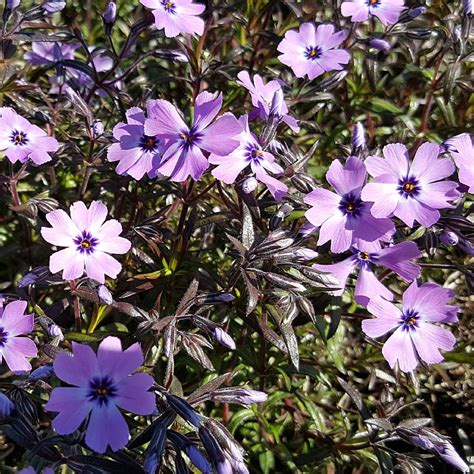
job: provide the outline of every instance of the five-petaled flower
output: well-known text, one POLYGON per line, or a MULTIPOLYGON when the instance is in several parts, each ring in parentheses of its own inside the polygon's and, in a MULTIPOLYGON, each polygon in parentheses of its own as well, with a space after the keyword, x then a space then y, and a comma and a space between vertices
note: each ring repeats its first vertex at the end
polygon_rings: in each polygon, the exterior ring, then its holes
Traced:
POLYGON ((63 279, 72 280, 82 276, 85 268, 87 276, 101 283, 105 282, 105 275, 115 278, 121 270, 121 264, 108 254, 124 254, 130 249, 131 245, 130 241, 118 235, 122 232, 122 225, 115 219, 105 220, 107 216, 107 207, 99 201, 93 201, 88 209, 83 202, 79 201, 72 204, 70 208, 71 218, 64 210, 56 210, 47 214, 46 218, 52 227, 41 227, 41 234, 46 241, 54 245, 65 248, 51 255, 49 264, 50 272, 55 273, 63 270, 63 279))
POLYGON ((146 7, 152 9, 155 20, 156 27, 159 29, 164 29, 165 36, 171 38, 183 33, 202 35, 204 30, 204 21, 198 16, 204 12, 205 6, 201 4, 197 4, 190 0, 139 0, 146 7))
POLYGON ((213 176, 227 184, 234 183, 239 173, 249 166, 254 174, 257 180, 265 184, 276 200, 280 201, 287 191, 289 187, 268 173, 279 174, 283 173, 283 168, 276 163, 273 155, 263 149, 255 135, 251 133, 248 124, 248 118, 246 115, 239 118, 243 131, 239 137, 240 145, 230 154, 223 156, 216 154, 211 154, 209 158, 209 163, 219 165, 212 172, 213 176))
POLYGON ((299 132, 299 127, 296 119, 288 115, 288 107, 283 97, 283 93, 281 83, 277 80, 272 80, 265 84, 261 76, 257 74, 253 75, 253 81, 247 71, 241 71, 237 76, 239 80, 236 82, 244 87, 250 92, 252 105, 256 108, 249 113, 249 120, 258 116, 261 119, 266 120, 270 118, 283 121, 295 132, 299 132))
POLYGON ((99 453, 104 453, 109 445, 113 452, 122 449, 128 442, 129 430, 126 422, 119 410, 121 408, 137 415, 149 415, 155 411, 156 407, 155 395, 148 391, 154 383, 152 376, 142 373, 130 374, 144 363, 143 352, 137 342, 123 352, 120 338, 109 336, 102 341, 96 355, 90 346, 73 342, 72 347, 73 353, 72 357, 65 352, 60 352, 54 360, 54 370, 58 378, 75 387, 60 387, 53 390, 45 409, 54 412, 59 412, 51 424, 58 434, 70 434, 77 430, 86 418, 90 415, 86 430, 85 441, 90 448, 99 453))
POLYGON ((12 163, 19 161, 24 164, 30 158, 35 164, 40 165, 51 160, 50 152, 55 152, 59 149, 59 144, 56 139, 47 135, 42 129, 37 126, 32 124, 26 119, 15 112, 12 108, 6 107, 0 108, 0 148, 12 163))
MULTIPOLYGON (((115 171, 121 175, 127 174, 139 181, 147 172, 150 177, 156 176, 153 170, 159 166, 161 157, 163 150, 163 141, 155 136, 147 136, 144 131, 145 117, 144 112, 139 108, 135 107, 128 110, 126 114, 127 119, 127 123, 122 122, 116 125, 113 130, 113 136, 119 142, 113 144, 109 147, 107 157, 110 162, 120 161, 115 171)), ((151 117, 150 111, 154 101, 150 101, 147 105, 147 111, 148 117, 151 117)))
POLYGON ((334 295, 338 296, 342 294, 346 285, 346 282, 350 274, 358 269, 358 278, 355 286, 354 297, 357 303, 366 306, 370 299, 382 297, 389 300, 393 300, 393 293, 379 281, 372 270, 372 266, 388 268, 393 271, 407 281, 412 281, 420 275, 420 266, 410 261, 422 256, 415 242, 406 241, 375 251, 366 251, 363 244, 359 247, 353 246, 351 249, 353 255, 342 261, 334 264, 327 265, 319 264, 313 266, 320 271, 330 273, 339 280, 341 289, 331 292, 334 295))
POLYGON ((354 244, 367 251, 378 251, 380 247, 380 240, 388 242, 395 229, 391 219, 376 219, 370 212, 370 205, 361 200, 360 194, 367 175, 364 163, 356 157, 349 157, 344 167, 338 159, 332 162, 326 175, 326 179, 335 189, 338 194, 322 188, 315 189, 304 197, 304 202, 312 206, 305 214, 308 220, 313 226, 320 227, 318 245, 331 241, 331 251, 337 253, 346 251, 354 244))
POLYGON ((0 362, 4 359, 7 365, 12 372, 31 371, 31 364, 25 359, 28 357, 36 357, 37 353, 37 349, 35 343, 29 338, 20 336, 28 334, 33 331, 34 323, 34 314, 24 314, 27 307, 27 301, 14 301, 7 304, 4 309, 0 304, 0 362))
POLYGON ((231 113, 226 113, 213 122, 222 107, 222 95, 203 92, 197 96, 195 103, 193 124, 190 128, 184 121, 176 108, 169 102, 165 100, 155 100, 148 113, 153 116, 145 121, 145 135, 154 136, 166 141, 165 148, 161 162, 156 171, 162 175, 169 176, 171 180, 179 182, 184 181, 191 175, 193 179, 198 180, 209 166, 208 159, 204 156, 203 151, 225 156, 235 150, 239 144, 238 135, 243 131, 237 119, 231 113))
POLYGON ((403 303, 401 309, 382 298, 371 299, 366 308, 376 317, 362 322, 362 329, 368 336, 376 338, 395 330, 385 343, 381 351, 389 364, 393 369, 398 361, 399 367, 403 372, 413 371, 417 367, 419 358, 428 364, 440 363, 444 359, 439 350, 449 351, 454 347, 455 338, 447 329, 437 326, 431 323, 448 323, 457 322, 457 313, 458 307, 446 304, 454 295, 452 291, 432 283, 426 283, 420 286, 414 281, 404 293, 402 299, 403 303))
POLYGON ((474 148, 471 136, 466 133, 450 138, 446 143, 458 169, 458 176, 461 183, 467 186, 470 193, 474 193, 474 148))
POLYGON ((439 209, 453 207, 449 202, 460 196, 456 189, 458 184, 452 181, 440 181, 446 177, 452 175, 455 166, 449 158, 438 159, 440 149, 438 145, 426 142, 419 147, 411 165, 406 147, 402 144, 389 144, 382 149, 385 159, 375 156, 369 156, 365 161, 368 173, 376 179, 365 186, 361 195, 363 200, 374 203, 371 209, 372 216, 379 218, 396 216, 402 220, 407 226, 412 227, 416 219, 422 226, 428 227, 436 223, 440 217, 439 209))
POLYGON ((283 39, 278 46, 278 51, 282 53, 278 58, 284 64, 290 66, 297 77, 304 77, 306 74, 311 80, 326 72, 334 70, 341 70, 350 60, 350 55, 345 49, 337 49, 335 48, 343 42, 345 35, 343 31, 334 33, 334 26, 327 24, 318 25, 317 29, 313 23, 305 23, 300 26, 299 31, 291 30, 286 33, 283 39))
POLYGON ((350 0, 348 1, 344 1, 341 6, 341 11, 344 16, 351 17, 352 22, 357 22, 366 21, 371 16, 376 16, 385 25, 395 24, 397 22, 401 12, 405 9, 404 0, 350 0))

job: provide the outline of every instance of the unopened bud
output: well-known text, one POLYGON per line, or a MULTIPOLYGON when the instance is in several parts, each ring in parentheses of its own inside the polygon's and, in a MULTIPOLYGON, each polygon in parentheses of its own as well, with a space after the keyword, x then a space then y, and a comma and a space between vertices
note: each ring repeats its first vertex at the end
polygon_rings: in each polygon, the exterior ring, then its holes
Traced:
POLYGON ((474 12, 473 1, 471 0, 463 0, 463 10, 466 15, 472 15, 474 12))
POLYGON ((13 403, 7 396, 0 392, 0 417, 5 417, 10 415, 14 408, 14 404, 13 403))
POLYGON ((117 7, 115 1, 110 1, 107 6, 104 12, 103 16, 103 20, 106 25, 112 25, 115 23, 117 15, 117 7))
POLYGON ((48 378, 54 374, 54 371, 53 364, 47 364, 43 366, 38 368, 31 372, 28 378, 31 381, 44 380, 48 378))
POLYGON ((258 185, 258 181, 253 177, 249 177, 244 180, 242 184, 242 189, 245 194, 249 194, 254 191, 257 187, 258 185))
POLYGON ((220 327, 216 326, 213 331, 212 334, 215 340, 221 344, 222 345, 232 350, 236 350, 236 345, 234 341, 229 334, 220 327))
POLYGON ((95 138, 97 138, 103 135, 104 133, 104 126, 102 121, 98 119, 95 119, 91 127, 94 139, 95 138))
POLYGON ((353 130, 352 141, 352 155, 355 155, 359 151, 365 148, 366 146, 365 130, 363 125, 359 122, 356 122, 353 130))
POLYGON ((439 236, 439 241, 444 244, 449 245, 455 246, 459 243, 459 239, 458 235, 454 232, 450 231, 443 231, 439 236))
POLYGON ((369 41, 369 46, 380 51, 385 52, 390 51, 391 47, 390 43, 382 39, 376 38, 374 38, 369 41))
POLYGON ((6 8, 12 11, 19 7, 21 0, 6 0, 6 8))
POLYGON ((60 340, 64 340, 64 337, 62 331, 59 326, 53 323, 54 324, 50 324, 47 328, 47 333, 50 338, 59 338, 60 340))
POLYGON ((102 303, 108 305, 110 305, 114 302, 113 297, 111 293, 108 288, 104 285, 99 285, 98 290, 98 295, 102 303))
POLYGON ((50 14, 54 14, 54 13, 62 11, 65 7, 67 2, 63 1, 47 1, 41 5, 41 7, 44 11, 45 13, 50 14))

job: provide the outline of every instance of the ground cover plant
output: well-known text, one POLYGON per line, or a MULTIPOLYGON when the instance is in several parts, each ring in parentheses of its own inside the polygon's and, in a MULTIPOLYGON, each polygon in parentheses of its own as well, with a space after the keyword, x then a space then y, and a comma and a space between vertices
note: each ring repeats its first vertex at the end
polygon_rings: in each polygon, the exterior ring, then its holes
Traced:
POLYGON ((199 0, 45 1, 6 0, 3 5, 0 51, 0 472, 167 473, 376 473, 469 472, 472 465, 472 309, 474 237, 473 204, 473 5, 472 1, 405 0, 199 0))

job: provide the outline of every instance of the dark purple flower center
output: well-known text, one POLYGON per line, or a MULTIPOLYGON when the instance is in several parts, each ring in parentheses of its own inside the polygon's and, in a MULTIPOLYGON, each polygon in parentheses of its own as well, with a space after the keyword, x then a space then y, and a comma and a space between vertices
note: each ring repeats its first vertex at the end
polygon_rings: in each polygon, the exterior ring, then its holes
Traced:
POLYGON ((84 230, 81 235, 77 236, 74 240, 74 242, 77 246, 77 250, 81 253, 85 253, 89 254, 94 252, 94 248, 98 243, 98 239, 92 236, 90 232, 84 230))
POLYGON ((418 180, 413 177, 408 177, 404 179, 399 181, 397 189, 402 196, 407 197, 412 197, 416 196, 419 192, 420 188, 418 184, 418 180))
POLYGON ((89 387, 88 396, 89 400, 97 402, 101 405, 107 405, 109 401, 115 397, 117 393, 117 389, 115 385, 112 380, 108 377, 101 378, 95 378, 89 383, 89 387))
POLYGON ((180 133, 180 136, 184 143, 184 148, 188 149, 195 145, 199 143, 201 138, 201 134, 198 132, 197 133, 193 127, 192 129, 188 131, 184 131, 180 133))
POLYGON ((245 155, 246 155, 247 162, 252 162, 257 165, 262 161, 263 157, 263 152, 259 146, 255 144, 251 144, 247 146, 245 155))
POLYGON ((344 195, 341 200, 339 204, 339 210, 345 215, 351 217, 359 217, 363 206, 362 199, 361 201, 360 197, 352 193, 347 193, 349 194, 344 195))
POLYGON ((363 267, 367 269, 370 269, 371 265, 371 263, 375 263, 378 259, 378 254, 374 253, 364 252, 366 251, 360 251, 354 248, 352 250, 353 254, 354 252, 354 257, 359 267, 363 267))
POLYGON ((161 2, 166 12, 172 14, 176 13, 176 7, 175 2, 172 1, 162 0, 162 2, 161 2))
POLYGON ((0 327, 0 347, 3 347, 7 341, 8 337, 8 332, 6 332, 4 328, 0 327))
POLYGON ((418 312, 412 309, 408 309, 407 311, 402 314, 401 324, 402 326, 402 330, 407 331, 413 330, 414 332, 418 326, 417 322, 419 318, 418 312))
POLYGON ((154 151, 157 147, 158 140, 156 137, 152 136, 143 135, 143 136, 140 141, 140 145, 143 150, 146 151, 154 151))
POLYGON ((380 0, 367 0, 367 6, 377 7, 380 4, 380 0))
POLYGON ((22 146, 26 145, 29 141, 25 132, 14 130, 11 135, 10 137, 10 141, 16 146, 22 146))
POLYGON ((305 51, 305 55, 306 59, 311 60, 315 60, 321 57, 322 51, 320 47, 319 46, 315 46, 313 47, 307 47, 305 51))

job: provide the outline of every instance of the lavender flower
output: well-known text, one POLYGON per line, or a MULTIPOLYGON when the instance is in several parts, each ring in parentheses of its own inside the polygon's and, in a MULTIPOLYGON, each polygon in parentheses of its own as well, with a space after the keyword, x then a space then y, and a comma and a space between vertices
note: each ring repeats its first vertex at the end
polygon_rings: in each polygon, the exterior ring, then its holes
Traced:
MULTIPOLYGON (((109 147, 107 157, 108 161, 112 162, 119 161, 116 172, 121 175, 127 174, 139 181, 146 173, 151 177, 156 176, 155 170, 159 167, 164 148, 164 140, 159 139, 156 135, 149 135, 145 134, 145 113, 139 108, 135 107, 130 109, 126 113, 127 123, 122 122, 115 126, 113 130, 113 136, 119 142, 113 144, 109 147)), ((147 114, 149 118, 154 117, 152 112, 155 101, 150 101, 147 105, 147 114)))
POLYGON ((410 165, 408 151, 404 145, 398 143, 385 146, 383 152, 385 159, 375 156, 368 157, 366 161, 367 171, 376 179, 372 182, 367 184, 362 191, 362 200, 374 203, 371 209, 372 216, 379 218, 395 216, 401 219, 407 226, 412 227, 416 219, 424 227, 429 227, 438 221, 440 217, 439 209, 451 207, 450 201, 460 196, 456 189, 457 183, 450 181, 440 181, 454 172, 454 166, 450 158, 438 159, 440 147, 432 143, 424 143, 417 151, 412 164, 410 165))
POLYGON ((37 353, 37 349, 35 343, 30 339, 26 337, 19 337, 33 332, 34 322, 34 314, 24 314, 27 307, 27 301, 13 301, 2 308, 0 305, 0 363, 4 359, 7 365, 12 372, 30 371, 32 367, 30 363, 25 359, 28 357, 36 357, 37 353))
POLYGON ((404 0, 351 0, 349 1, 344 1, 341 6, 341 11, 344 16, 351 17, 351 21, 356 22, 366 21, 371 16, 376 16, 385 25, 395 24, 398 20, 401 12, 405 9, 404 0))
POLYGON ((154 393, 148 391, 154 382, 152 377, 143 373, 129 374, 144 363, 142 350, 137 342, 123 352, 120 338, 109 336, 102 341, 96 354, 89 346, 72 342, 73 356, 71 357, 65 352, 60 352, 54 361, 54 369, 58 378, 74 387, 55 388, 51 394, 49 402, 44 406, 47 411, 58 412, 52 423, 54 430, 60 434, 69 434, 77 430, 84 420, 90 416, 86 429, 85 442, 90 448, 99 453, 104 453, 109 445, 113 452, 121 449, 127 444, 129 433, 127 424, 118 408, 140 415, 149 415, 155 411, 156 403, 154 393))
POLYGON ((298 32, 291 30, 286 33, 284 38, 278 46, 278 52, 284 53, 277 58, 284 64, 291 67, 294 73, 298 77, 304 77, 306 74, 311 80, 326 72, 334 70, 341 70, 343 64, 347 64, 350 60, 350 55, 345 49, 334 49, 343 42, 345 35, 343 31, 334 34, 334 26, 326 24, 320 25, 316 28, 313 23, 304 23, 300 27, 298 32))
POLYGON ((288 114, 288 108, 283 98, 283 92, 280 82, 276 80, 272 80, 265 84, 261 76, 256 73, 253 77, 253 82, 247 71, 241 71, 237 76, 239 80, 237 83, 243 86, 250 92, 252 103, 255 108, 248 117, 252 118, 257 115, 261 120, 266 120, 272 116, 276 116, 289 126, 293 131, 298 132, 299 128, 296 120, 288 114), (281 100, 278 99, 281 94, 281 100))
POLYGON ((64 210, 56 210, 47 214, 46 218, 52 226, 51 228, 41 227, 41 234, 46 241, 54 245, 66 248, 51 255, 49 264, 50 272, 55 273, 63 270, 63 279, 72 280, 83 276, 85 266, 86 275, 102 284, 105 280, 105 274, 114 279, 122 269, 121 264, 108 253, 124 254, 131 248, 131 242, 119 236, 122 231, 122 226, 117 220, 111 219, 106 222, 107 212, 105 205, 97 201, 93 201, 88 210, 83 202, 79 201, 72 204, 70 208, 71 218, 64 210))
POLYGON ((354 295, 356 302, 366 307, 370 299, 382 297, 388 300, 393 300, 393 295, 376 277, 372 271, 372 265, 388 268, 395 272, 407 281, 411 281, 418 277, 420 273, 420 267, 409 260, 421 257, 421 253, 415 243, 406 241, 374 252, 363 251, 362 249, 355 246, 351 248, 353 255, 339 263, 328 265, 317 264, 313 267, 323 272, 331 273, 335 278, 339 280, 341 289, 331 292, 333 295, 340 296, 343 292, 349 275, 357 269, 359 270, 354 295))
POLYGON ((175 37, 181 33, 202 35, 204 30, 204 21, 197 16, 204 12, 205 6, 201 4, 197 4, 190 0, 139 0, 146 7, 152 9, 155 20, 156 27, 164 30, 166 37, 171 38, 175 37))
POLYGON ((209 163, 218 165, 212 172, 213 176, 227 184, 234 183, 239 173, 249 166, 256 179, 266 185, 276 200, 280 201, 288 190, 287 186, 268 173, 279 174, 283 173, 283 168, 275 162, 275 158, 271 153, 264 151, 257 138, 250 130, 248 124, 248 116, 244 115, 239 120, 240 124, 243 131, 240 135, 240 145, 229 154, 222 156, 218 154, 211 154, 209 158, 209 163))
POLYGON ((240 124, 232 114, 224 114, 212 123, 222 107, 222 95, 203 92, 197 96, 195 103, 193 126, 188 127, 181 117, 177 109, 169 102, 165 100, 155 100, 148 113, 153 116, 145 121, 145 135, 150 136, 156 136, 167 141, 161 162, 156 171, 168 177, 172 180, 180 182, 186 180, 190 174, 194 180, 198 180, 209 166, 202 150, 222 156, 226 156, 234 151, 239 144, 238 136, 242 131, 240 124))
POLYGON ((364 163, 356 157, 349 157, 344 167, 339 160, 333 161, 326 175, 326 179, 335 189, 337 194, 322 188, 315 189, 304 198, 304 202, 312 206, 305 215, 313 226, 320 227, 318 245, 331 241, 331 251, 337 253, 346 251, 354 244, 368 251, 376 251, 380 249, 379 240, 388 241, 394 230, 394 226, 390 219, 378 219, 372 216, 369 205, 361 200, 360 194, 367 175, 364 163))
POLYGON ((74 59, 75 51, 81 46, 78 44, 51 42, 32 42, 31 47, 32 51, 25 53, 24 57, 31 65, 45 65, 50 66, 60 61, 74 59))
POLYGON ((456 341, 453 335, 446 329, 430 323, 449 322, 457 322, 457 307, 448 305, 448 300, 454 296, 453 292, 438 285, 430 283, 426 283, 420 286, 414 281, 404 293, 402 309, 381 298, 370 300, 367 309, 376 317, 362 322, 362 329, 369 337, 380 337, 395 329, 392 335, 388 338, 383 347, 382 352, 389 365, 394 368, 397 360, 401 371, 406 372, 412 371, 417 367, 419 358, 428 364, 440 363, 443 359, 440 349, 447 351, 452 349, 456 341))
POLYGON ((466 133, 450 138, 445 144, 448 147, 458 169, 458 173, 459 181, 468 187, 470 193, 474 193, 474 148, 471 136, 466 133))
POLYGON ((12 163, 19 161, 24 164, 30 158, 35 164, 40 165, 51 160, 49 153, 58 151, 59 144, 55 138, 49 136, 41 129, 37 126, 32 124, 26 119, 16 113, 12 108, 6 107, 0 108, 0 148, 12 163))

